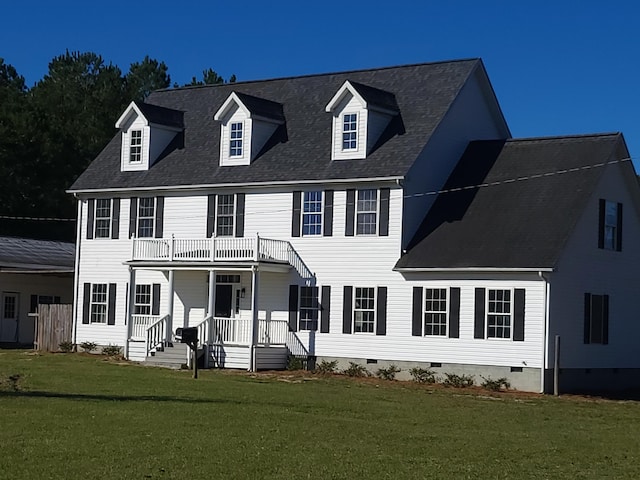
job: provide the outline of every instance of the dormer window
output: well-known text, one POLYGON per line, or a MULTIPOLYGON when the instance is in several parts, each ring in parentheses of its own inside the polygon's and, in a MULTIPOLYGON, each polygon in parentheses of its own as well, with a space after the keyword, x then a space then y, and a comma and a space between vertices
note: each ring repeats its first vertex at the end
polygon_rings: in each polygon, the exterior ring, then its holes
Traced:
POLYGON ((132 130, 130 134, 130 146, 129 163, 140 163, 142 160, 142 130, 132 130))
POLYGON ((345 114, 343 117, 343 131, 342 135, 343 139, 343 143, 342 150, 357 150, 357 113, 353 113, 351 114, 345 114))
POLYGON ((230 124, 230 157, 241 157, 243 154, 243 122, 235 122, 230 124))

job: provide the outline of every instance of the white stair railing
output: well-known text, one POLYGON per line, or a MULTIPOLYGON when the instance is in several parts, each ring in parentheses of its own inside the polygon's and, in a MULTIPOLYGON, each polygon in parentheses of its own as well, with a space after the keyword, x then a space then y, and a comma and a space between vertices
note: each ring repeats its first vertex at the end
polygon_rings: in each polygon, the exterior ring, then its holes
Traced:
POLYGON ((146 348, 147 356, 149 356, 152 351, 157 349, 160 346, 164 344, 166 337, 167 326, 168 326, 169 315, 165 315, 158 320, 154 323, 149 326, 146 331, 146 348))

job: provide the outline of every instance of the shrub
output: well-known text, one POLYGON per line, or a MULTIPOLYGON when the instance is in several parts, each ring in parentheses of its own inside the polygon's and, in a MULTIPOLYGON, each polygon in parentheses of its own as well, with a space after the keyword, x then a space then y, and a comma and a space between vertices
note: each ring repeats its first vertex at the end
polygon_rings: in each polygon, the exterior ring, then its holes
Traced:
POLYGON ((97 345, 96 343, 92 342, 83 342, 79 345, 81 349, 82 348, 85 353, 89 353, 96 349, 97 345))
POLYGON ((68 353, 72 352, 74 348, 74 344, 68 341, 64 341, 59 344, 59 349, 64 353, 68 353))
POLYGON ((493 391, 499 391, 503 389, 508 390, 511 386, 508 380, 504 377, 497 379, 493 379, 490 377, 482 377, 484 381, 480 384, 484 388, 493 391))
POLYGON ((120 346, 114 345, 109 345, 102 348, 102 354, 111 357, 117 357, 121 356, 121 352, 122 350, 120 346))
POLYGON ((332 374, 336 372, 337 364, 337 360, 331 361, 322 360, 316 367, 315 370, 316 373, 323 374, 332 374))
POLYGON ((16 392, 21 390, 21 382, 24 377, 21 373, 18 373, 10 375, 5 379, 0 377, 0 389, 5 389, 10 390, 16 392))
POLYGON ((304 362, 302 358, 291 355, 289 355, 287 360, 287 364, 286 368, 291 371, 296 370, 300 370, 304 369, 304 362))
POLYGON ((381 368, 377 370, 376 374, 378 378, 385 380, 394 380, 397 373, 398 373, 402 370, 393 364, 386 368, 381 368))
POLYGON ((414 381, 420 383, 433 384, 437 382, 437 378, 435 372, 432 370, 418 367, 414 367, 409 370, 409 372, 412 377, 414 381))
POLYGON ((344 374, 351 377, 363 377, 370 376, 370 374, 365 367, 354 362, 349 362, 349 367, 341 372, 344 374))
POLYGON ((474 385, 474 377, 469 375, 461 375, 445 373, 445 378, 442 384, 447 387, 461 388, 470 387, 474 385))

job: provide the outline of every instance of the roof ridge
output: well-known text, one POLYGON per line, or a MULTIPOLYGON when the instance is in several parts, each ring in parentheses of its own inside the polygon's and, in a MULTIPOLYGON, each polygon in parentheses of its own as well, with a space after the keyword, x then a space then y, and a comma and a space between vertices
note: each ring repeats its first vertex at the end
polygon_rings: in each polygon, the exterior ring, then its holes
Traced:
POLYGON ((599 132, 579 134, 558 135, 542 136, 529 137, 515 138, 511 138, 506 140, 507 143, 524 142, 534 141, 549 140, 554 140, 567 139, 578 138, 601 137, 606 137, 610 136, 613 137, 621 135, 620 131, 615 132, 599 132))
POLYGON ((337 71, 280 77, 275 77, 263 79, 241 81, 230 83, 209 84, 201 85, 187 85, 175 88, 167 88, 155 90, 153 93, 209 88, 213 88, 226 86, 251 84, 275 81, 326 76, 357 73, 395 69, 444 64, 451 63, 449 64, 476 61, 480 61, 481 57, 470 57, 461 59, 445 60, 396 65, 391 66, 375 67, 341 71, 337 71))

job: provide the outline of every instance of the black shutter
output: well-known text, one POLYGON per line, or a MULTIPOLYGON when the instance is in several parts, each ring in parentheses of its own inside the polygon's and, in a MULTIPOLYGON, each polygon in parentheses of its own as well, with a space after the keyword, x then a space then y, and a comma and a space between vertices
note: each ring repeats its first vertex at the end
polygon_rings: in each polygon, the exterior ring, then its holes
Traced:
POLYGON ((386 335, 386 320, 387 298, 387 287, 378 287, 377 291, 376 322, 376 335, 386 335))
POLYGON ((112 227, 111 236, 112 239, 119 239, 119 232, 120 226, 119 222, 120 218, 120 198, 113 198, 112 201, 112 222, 111 229, 112 227))
POLYGON ((88 239, 94 239, 94 226, 95 216, 94 218, 95 210, 95 199, 89 199, 87 203, 88 207, 87 214, 86 237, 88 239))
POLYGON ((524 326, 525 328, 525 289, 515 289, 514 294, 514 322, 513 341, 524 341, 525 337, 524 326))
POLYGON ((616 250, 621 252, 622 248, 622 243, 623 221, 623 207, 622 203, 617 203, 617 237, 616 250))
POLYGON ((322 295, 321 302, 321 316, 320 333, 329 333, 330 309, 330 302, 331 286, 322 286, 321 295, 322 295))
POLYGON ((388 236, 389 232, 389 214, 390 192, 390 188, 380 188, 380 209, 379 232, 379 236, 388 236))
POLYGON ((604 303, 602 295, 591 295, 591 320, 590 343, 602 343, 603 321, 603 309, 604 303))
POLYGON ((151 314, 154 315, 159 315, 160 313, 160 288, 161 288, 160 284, 153 284, 152 287, 152 305, 151 314))
POLYGON ((347 334, 351 334, 352 330, 352 304, 353 286, 344 286, 343 295, 343 333, 347 334))
POLYGON ((90 324, 90 314, 91 292, 91 283, 84 283, 83 306, 83 311, 82 324, 90 324))
POLYGON ((289 331, 297 332, 298 306, 298 285, 290 285, 289 288, 289 331))
POLYGON ((346 211, 345 234, 347 236, 354 236, 354 232, 355 204, 355 190, 349 188, 346 192, 346 200, 347 202, 346 207, 346 211))
POLYGON ((116 283, 110 283, 108 289, 108 314, 107 325, 115 325, 116 296, 116 283))
POLYGON ((136 229, 137 224, 138 202, 138 197, 130 197, 130 208, 129 231, 129 238, 133 237, 137 237, 137 227, 136 229))
POLYGON ((215 232, 215 226, 216 204, 216 194, 210 194, 207 198, 207 213, 206 234, 207 238, 213 237, 215 232))
POLYGON ((608 340, 609 318, 609 295, 603 295, 603 308, 602 331, 602 344, 608 344, 608 340))
POLYGON ((160 196, 156 198, 155 223, 155 238, 163 238, 163 230, 164 208, 164 197, 160 196))
POLYGON ((34 313, 37 311, 38 307, 38 295, 31 295, 30 298, 30 309, 29 313, 34 313))
POLYGON ((599 212, 598 235, 598 248, 603 249, 604 247, 605 214, 606 206, 606 201, 603 199, 599 199, 599 212))
POLYGON ((413 293, 412 316, 412 336, 423 336, 423 309, 422 305, 423 293, 423 287, 413 287, 413 293))
POLYGON ((591 339, 591 293, 585 293, 584 296, 584 344, 589 344, 591 339))
POLYGON ((245 193, 237 193, 236 196, 236 222, 235 237, 244 237, 244 226, 245 204, 245 193))
POLYGON ((456 287, 451 287, 449 290, 450 299, 449 300, 449 338, 459 338, 459 327, 460 305, 460 288, 456 287))
POLYGON ((475 298, 474 321, 474 338, 478 339, 485 338, 485 288, 475 288, 475 298))
POLYGON ((325 190, 324 193, 324 209, 323 232, 323 236, 332 236, 333 228, 333 208, 334 190, 325 190))
POLYGON ((293 194, 292 220, 291 227, 291 237, 301 237, 301 191, 294 191, 293 194))

